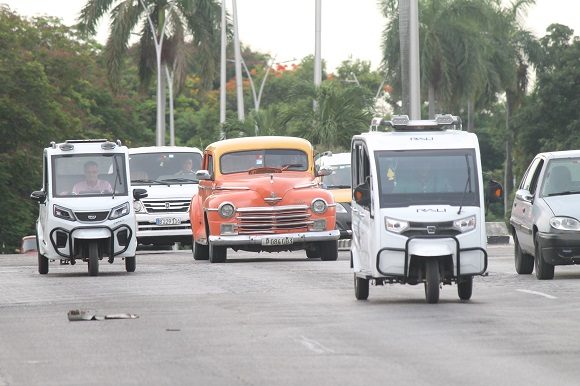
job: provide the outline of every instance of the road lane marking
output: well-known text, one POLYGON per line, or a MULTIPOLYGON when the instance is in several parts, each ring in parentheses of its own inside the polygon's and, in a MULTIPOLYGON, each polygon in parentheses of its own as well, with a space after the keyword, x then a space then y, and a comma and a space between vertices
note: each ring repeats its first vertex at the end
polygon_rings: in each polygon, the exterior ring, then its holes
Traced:
POLYGON ((542 296, 549 299, 557 299, 557 297, 551 295, 536 291, 530 290, 521 289, 517 289, 517 291, 525 293, 527 293, 535 295, 542 296))
POLYGON ((318 354, 330 353, 334 353, 334 350, 330 349, 326 347, 320 343, 312 339, 307 338, 303 336, 301 336, 301 338, 297 341, 299 342, 307 348, 312 351, 318 354))

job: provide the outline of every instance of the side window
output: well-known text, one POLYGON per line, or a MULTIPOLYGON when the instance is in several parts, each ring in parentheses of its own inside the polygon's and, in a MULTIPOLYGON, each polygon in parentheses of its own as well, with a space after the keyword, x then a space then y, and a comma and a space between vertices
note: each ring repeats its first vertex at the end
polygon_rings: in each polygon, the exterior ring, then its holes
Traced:
POLYGON ((48 192, 49 187, 48 174, 48 166, 47 162, 48 162, 46 153, 43 158, 43 185, 42 189, 46 192, 48 192))
POLYGON ((520 185, 520 189, 523 189, 529 191, 532 184, 532 181, 539 163, 542 161, 541 158, 538 158, 533 161, 528 169, 524 175, 524 176, 520 185))
POLYGON ((207 157, 207 164, 206 166, 210 176, 213 178, 214 176, 214 171, 213 156, 210 154, 208 154, 207 157))
POLYGON ((361 145, 359 144, 355 144, 351 152, 351 156, 352 178, 352 186, 355 187, 359 185, 360 185, 360 172, 358 158, 359 160, 359 154, 361 149, 361 145))
POLYGON ((544 163, 544 160, 540 160, 531 180, 530 188, 529 190, 531 194, 535 194, 538 184, 540 172, 542 171, 544 163))

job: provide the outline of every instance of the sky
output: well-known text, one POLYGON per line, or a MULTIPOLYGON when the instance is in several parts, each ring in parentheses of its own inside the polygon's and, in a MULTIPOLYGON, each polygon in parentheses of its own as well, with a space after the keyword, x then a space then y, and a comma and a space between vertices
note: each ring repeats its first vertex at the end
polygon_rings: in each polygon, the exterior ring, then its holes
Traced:
MULTIPOLYGON (((279 62, 295 60, 299 61, 306 56, 314 54, 315 0, 237 0, 240 41, 254 50, 271 54, 279 62)), ((350 58, 370 61, 372 68, 377 69, 381 60, 381 34, 386 21, 380 12, 376 0, 322 0, 321 43, 322 58, 326 61, 327 71, 332 72, 345 60, 350 58)), ((580 35, 580 0, 536 0, 536 5, 528 10, 524 25, 538 36, 544 36, 547 25, 558 22, 574 29, 576 35, 580 35)), ((14 11, 23 16, 55 16, 61 18, 64 24, 70 25, 75 23, 85 0, 0 0, 14 11)), ((104 43, 108 30, 108 23, 104 21, 99 24, 97 40, 104 43)), ((231 12, 231 1, 227 1, 227 9, 231 12)))

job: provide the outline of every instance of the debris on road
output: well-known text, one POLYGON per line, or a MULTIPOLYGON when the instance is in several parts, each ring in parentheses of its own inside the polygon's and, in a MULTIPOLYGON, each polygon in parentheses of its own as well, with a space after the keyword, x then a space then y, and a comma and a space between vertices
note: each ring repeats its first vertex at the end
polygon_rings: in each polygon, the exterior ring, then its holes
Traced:
POLYGON ((97 315, 95 311, 87 310, 80 310, 70 310, 68 313, 68 317, 69 321, 85 321, 94 320, 117 319, 135 319, 140 317, 135 314, 126 313, 103 315, 97 315))

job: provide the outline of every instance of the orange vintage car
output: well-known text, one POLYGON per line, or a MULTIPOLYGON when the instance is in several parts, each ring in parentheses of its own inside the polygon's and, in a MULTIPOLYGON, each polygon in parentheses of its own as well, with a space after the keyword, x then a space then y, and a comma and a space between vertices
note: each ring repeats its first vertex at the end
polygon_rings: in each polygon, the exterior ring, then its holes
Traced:
POLYGON ((209 145, 205 150, 201 169, 196 173, 199 183, 199 192, 191 198, 190 214, 193 236, 193 255, 196 260, 209 260, 214 263, 227 261, 227 247, 236 250, 275 252, 293 250, 305 250, 307 257, 328 260, 337 260, 337 241, 341 233, 335 229, 336 209, 332 194, 319 186, 316 177, 327 172, 324 168, 316 174, 313 159, 313 148, 309 141, 300 138, 273 136, 263 136, 223 140, 209 145))

